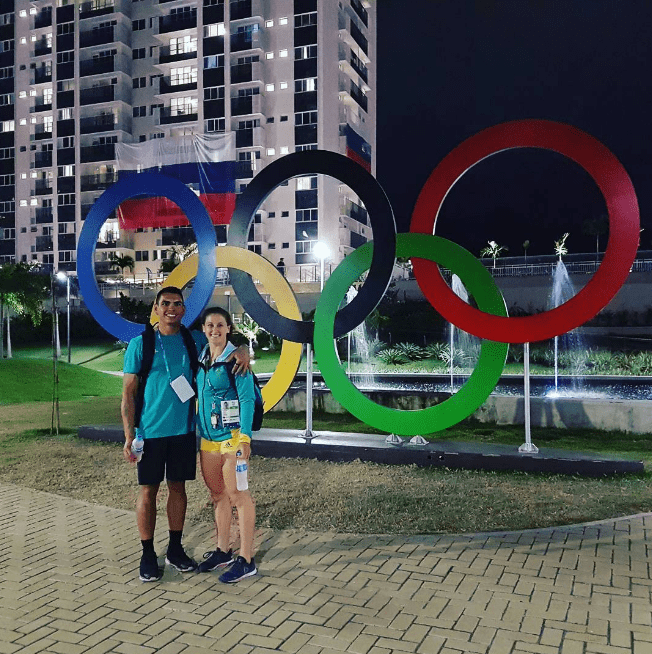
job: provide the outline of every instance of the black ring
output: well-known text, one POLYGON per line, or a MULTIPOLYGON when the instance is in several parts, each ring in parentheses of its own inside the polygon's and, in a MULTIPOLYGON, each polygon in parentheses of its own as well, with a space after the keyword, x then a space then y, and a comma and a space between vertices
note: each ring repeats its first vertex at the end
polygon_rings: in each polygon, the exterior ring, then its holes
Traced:
MULTIPOLYGON (((341 154, 322 150, 310 150, 287 155, 268 165, 254 177, 237 199, 228 234, 228 244, 237 247, 246 248, 250 226, 259 207, 273 189, 287 179, 301 175, 321 173, 332 177, 348 185, 360 198, 367 209, 373 233, 373 255, 368 274, 353 301, 337 312, 334 330, 335 337, 342 336, 361 324, 380 302, 390 282, 396 253, 396 227, 392 208, 384 191, 375 178, 357 163, 341 154)), ((290 319, 280 315, 266 303, 258 292, 250 276, 242 271, 228 268, 234 291, 243 307, 253 320, 266 330, 278 337, 294 342, 311 343, 313 338, 314 323, 290 319)))

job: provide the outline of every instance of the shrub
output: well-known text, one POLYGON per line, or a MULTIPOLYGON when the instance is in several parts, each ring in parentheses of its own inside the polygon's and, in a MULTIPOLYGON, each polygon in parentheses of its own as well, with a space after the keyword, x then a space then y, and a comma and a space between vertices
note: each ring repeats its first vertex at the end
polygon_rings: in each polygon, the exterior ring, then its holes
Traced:
POLYGON ((395 349, 404 354, 405 358, 410 361, 416 361, 425 358, 425 353, 421 347, 412 343, 407 342, 403 342, 396 345, 395 349))
POLYGON ((378 352, 378 358, 384 363, 390 365, 404 364, 409 362, 409 360, 403 352, 396 348, 388 348, 378 352))

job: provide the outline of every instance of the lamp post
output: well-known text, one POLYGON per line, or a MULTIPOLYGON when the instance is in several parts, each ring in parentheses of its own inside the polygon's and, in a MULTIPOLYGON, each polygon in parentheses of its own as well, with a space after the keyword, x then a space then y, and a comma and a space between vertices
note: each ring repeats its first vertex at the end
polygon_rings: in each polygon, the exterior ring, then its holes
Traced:
POLYGON ((67 360, 70 365, 71 362, 71 350, 70 327, 70 276, 63 271, 59 271, 56 275, 58 280, 66 282, 67 322, 67 360))
POLYGON ((224 294, 227 298, 227 310, 230 316, 231 312, 231 292, 229 291, 224 291, 224 294))
MULTIPOLYGON (((310 343, 306 343, 306 430, 302 434, 305 439, 313 439, 315 436, 312 430, 313 422, 313 400, 312 393, 313 389, 312 364, 312 347, 310 343)), ((313 254, 320 259, 320 294, 323 290, 324 282, 324 260, 329 254, 329 248, 324 242, 317 242, 312 249, 313 254)))

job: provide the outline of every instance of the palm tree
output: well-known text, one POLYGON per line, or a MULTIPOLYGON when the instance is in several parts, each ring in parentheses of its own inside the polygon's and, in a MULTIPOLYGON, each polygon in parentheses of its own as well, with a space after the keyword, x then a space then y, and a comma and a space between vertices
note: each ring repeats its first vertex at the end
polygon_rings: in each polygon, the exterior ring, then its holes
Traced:
POLYGON ((256 336, 262 331, 264 331, 249 315, 244 313, 242 322, 237 325, 238 330, 248 339, 249 353, 252 360, 253 360, 254 354, 253 344, 256 340, 256 336))
POLYGON ((582 233, 589 236, 595 236, 596 240, 596 257, 599 255, 599 240, 600 236, 607 233, 609 228, 609 221, 607 216, 603 214, 600 217, 586 220, 582 223, 582 233))
POLYGON ((496 258, 500 256, 502 252, 508 251, 508 248, 505 246, 501 246, 494 241, 488 241, 488 246, 484 248, 480 253, 481 257, 492 257, 493 261, 493 268, 495 268, 496 258))
POLYGON ((111 267, 120 268, 121 275, 125 274, 124 273, 124 269, 127 268, 133 271, 135 264, 134 258, 129 255, 117 255, 114 253, 112 253, 111 258, 111 267))
POLYGON ((558 256, 560 261, 562 260, 562 256, 566 255, 568 253, 568 249, 565 244, 566 240, 570 233, 566 233, 557 241, 555 241, 554 251, 558 256))
POLYGON ((527 251, 530 245, 530 241, 529 240, 525 240, 522 245, 524 252, 524 257, 525 263, 527 260, 527 251))

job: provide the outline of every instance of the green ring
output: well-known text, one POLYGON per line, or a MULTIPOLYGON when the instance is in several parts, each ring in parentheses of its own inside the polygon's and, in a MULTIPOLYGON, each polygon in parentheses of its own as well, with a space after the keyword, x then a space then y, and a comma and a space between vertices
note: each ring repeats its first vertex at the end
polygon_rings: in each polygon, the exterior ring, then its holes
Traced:
MULTIPOLYGON (((336 312, 348 289, 370 266, 373 244, 369 242, 348 255, 337 267, 326 282, 315 312, 314 349, 323 378, 338 402, 357 418, 376 428, 401 435, 427 434, 450 427, 467 417, 483 404, 500 379, 506 359, 509 344, 483 340, 477 366, 468 380, 454 396, 435 406, 415 411, 396 410, 379 405, 368 398, 351 383, 341 365, 334 344, 334 320, 336 312)), ((433 235, 414 233, 402 233, 397 237, 397 256, 425 259, 440 264, 459 276, 481 311, 507 317, 505 302, 491 275, 471 253, 449 240, 433 235)))

